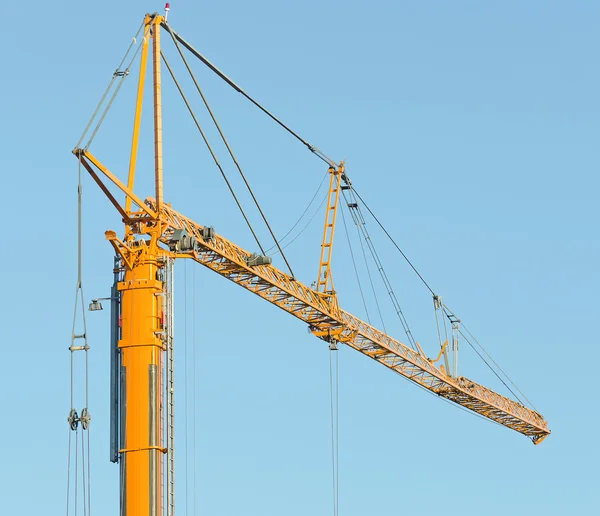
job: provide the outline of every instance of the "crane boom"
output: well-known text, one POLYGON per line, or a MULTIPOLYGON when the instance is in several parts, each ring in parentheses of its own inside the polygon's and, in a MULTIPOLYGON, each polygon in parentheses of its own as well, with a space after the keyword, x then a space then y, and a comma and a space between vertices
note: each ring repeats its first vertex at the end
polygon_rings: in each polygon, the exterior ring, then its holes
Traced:
MULTIPOLYGON (((550 434, 544 419, 540 414, 465 377, 452 378, 437 368, 430 359, 340 308, 325 295, 312 289, 271 265, 249 265, 251 253, 213 232, 207 239, 205 228, 167 206, 163 205, 160 217, 166 228, 160 239, 165 244, 172 245, 174 232, 181 229, 192 238, 189 250, 178 251, 243 287, 307 323, 314 334, 323 340, 341 342, 382 364, 426 389, 482 416, 530 437, 537 445, 550 434)), ((151 197, 145 201, 149 208, 156 211, 156 203, 151 197)))
MULTIPOLYGON (((244 92, 205 60, 166 25, 166 18, 155 13, 145 15, 130 161, 127 182, 122 181, 89 152, 88 148, 106 112, 102 116, 87 145, 73 149, 74 154, 119 213, 126 228, 122 241, 113 230, 105 233, 118 256, 115 267, 115 282, 111 297, 114 307, 113 344, 111 353, 111 389, 112 423, 111 460, 120 463, 120 505, 123 516, 174 516, 174 427, 172 279, 172 263, 175 258, 193 259, 305 322, 315 336, 329 343, 332 350, 339 342, 347 345, 433 393, 497 423, 526 435, 537 445, 551 433, 541 414, 464 377, 450 376, 425 355, 420 346, 414 350, 339 307, 331 273, 331 260, 340 191, 350 187, 342 161, 338 166, 291 130, 244 93, 254 103, 329 165, 330 184, 318 279, 313 289, 271 265, 271 258, 247 251, 174 210, 163 198, 161 68, 160 29, 164 27, 187 48, 200 58, 239 92, 244 92), (147 62, 152 61, 152 80, 154 104, 154 198, 139 198, 134 191, 147 62), (125 195, 123 202, 113 194, 115 188, 125 195)), ((128 74, 129 68, 112 76, 128 74)))

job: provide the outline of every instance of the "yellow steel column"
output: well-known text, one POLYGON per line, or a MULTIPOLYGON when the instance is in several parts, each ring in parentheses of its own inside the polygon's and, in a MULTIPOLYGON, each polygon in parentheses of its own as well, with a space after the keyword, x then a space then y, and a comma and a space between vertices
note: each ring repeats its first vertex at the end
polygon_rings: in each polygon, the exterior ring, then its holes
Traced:
MULTIPOLYGON (((126 270, 123 282, 118 285, 122 298, 121 338, 119 342, 123 371, 122 403, 123 447, 119 454, 123 465, 121 482, 124 488, 122 504, 124 516, 161 516, 163 511, 162 469, 164 460, 162 413, 163 361, 164 342, 162 336, 164 330, 163 295, 163 262, 160 258, 166 253, 157 246, 157 239, 161 231, 160 212, 163 200, 162 187, 162 131, 160 53, 160 24, 163 18, 156 15, 146 16, 145 36, 153 37, 154 135, 155 177, 157 209, 155 222, 144 231, 151 236, 150 240, 140 239, 134 249, 124 250, 130 267, 126 270)), ((144 84, 143 74, 146 64, 148 43, 146 39, 143 44, 140 80, 138 90, 128 185, 133 188, 144 84)), ((131 205, 128 198, 127 204, 128 212, 131 205)), ((130 234, 130 229, 126 226, 126 234, 130 234)))
POLYGON ((159 214, 163 201, 163 171, 162 148, 162 115, 161 92, 160 45, 160 24, 163 18, 156 15, 153 22, 153 63, 154 85, 154 135, 155 167, 156 209, 159 214))
MULTIPOLYGON (((136 108, 134 118, 134 127, 133 131, 131 151, 128 180, 127 186, 132 192, 134 188, 135 174, 137 155, 139 139, 139 132, 142 112, 143 100, 145 85, 145 78, 147 65, 148 43, 148 39, 150 35, 151 18, 147 15, 145 21, 145 26, 144 30, 140 63, 140 73, 137 92, 136 108)), ((126 196, 125 209, 128 214, 131 212, 131 199, 126 196)))
POLYGON ((159 516, 162 512, 162 502, 161 475, 164 451, 162 447, 161 426, 161 399, 163 342, 160 337, 164 321, 162 293, 163 288, 162 275, 158 273, 162 266, 157 257, 157 249, 151 242, 137 258, 132 268, 126 271, 124 279, 118 286, 122 296, 122 330, 119 345, 121 352, 124 380, 122 393, 124 440, 120 458, 124 462, 122 482, 124 486, 123 515, 128 516, 159 516))

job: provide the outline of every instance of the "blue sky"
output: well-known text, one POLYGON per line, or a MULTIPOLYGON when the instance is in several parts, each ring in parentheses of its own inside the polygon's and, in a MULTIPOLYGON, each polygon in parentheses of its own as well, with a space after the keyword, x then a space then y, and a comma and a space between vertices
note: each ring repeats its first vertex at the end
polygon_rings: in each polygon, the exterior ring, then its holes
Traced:
MULTIPOLYGON (((536 448, 520 435, 480 420, 436 399, 350 349, 340 350, 340 515, 381 516, 413 512, 454 515, 594 514, 599 502, 597 486, 597 347, 594 342, 599 285, 598 194, 599 75, 597 65, 599 3, 591 1, 373 1, 231 2, 171 2, 170 24, 238 83, 312 143, 337 160, 345 158, 354 185, 428 281, 548 420, 553 435, 536 448)), ((5 365, 1 380, 5 419, 0 435, 5 448, 0 467, 0 503, 6 513, 64 514, 69 400, 69 345, 76 276, 76 161, 70 153, 146 11, 162 10, 163 3, 132 1, 123 6, 86 2, 7 4, 1 40, 5 50, 0 85, 0 160, 9 220, 5 241, 5 365)), ((178 433, 178 509, 192 515, 194 490, 198 515, 332 515, 328 348, 295 319, 196 264, 177 265, 178 433)), ((284 235, 302 213, 326 171, 323 164, 202 67, 195 65, 199 78, 277 234, 284 235)), ((171 84, 165 75, 165 198, 178 210, 251 251, 254 245, 171 84)), ((118 471, 108 460, 108 311, 88 315, 91 350, 92 510, 97 514, 117 513, 118 471)), ((88 177, 84 177, 84 285, 86 298, 107 296, 112 279, 112 252, 102 233, 109 228, 122 232, 119 217, 88 177)), ((417 339, 431 356, 437 348, 430 296, 371 223, 374 238, 417 339)), ((130 140, 136 69, 126 83, 91 150, 122 177, 130 140)), ((324 212, 286 250, 298 278, 309 285, 316 277, 324 212)), ((332 269, 343 307, 364 318, 345 235, 338 231, 332 269)), ((151 195, 151 117, 147 114, 137 187, 141 196, 151 195)), ((461 374, 497 389, 493 376, 462 346, 461 374)), ((390 332, 403 339, 388 306, 386 314, 390 332)), ((165 53, 176 64, 176 53, 165 37, 165 53)), ((252 211, 253 220, 265 242, 268 234, 252 211)))

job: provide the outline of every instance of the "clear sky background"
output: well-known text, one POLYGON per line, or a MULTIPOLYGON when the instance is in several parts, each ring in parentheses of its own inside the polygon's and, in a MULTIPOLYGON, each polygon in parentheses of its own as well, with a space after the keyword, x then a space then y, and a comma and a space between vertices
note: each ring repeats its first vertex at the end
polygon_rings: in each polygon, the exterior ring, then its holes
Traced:
MULTIPOLYGON (((406 380, 349 349, 340 349, 340 516, 378 516, 414 513, 455 515, 598 514, 597 322, 599 282, 598 195, 599 74, 597 62, 600 3, 593 1, 342 1, 338 0, 193 2, 171 1, 170 24, 231 77, 313 144, 337 160, 347 158, 348 173, 358 190, 424 276, 547 419, 553 434, 537 448, 521 435, 467 414, 413 386, 406 380)), ((76 161, 70 153, 144 15, 163 8, 163 2, 32 2, 4 4, 0 85, 0 164, 5 202, 3 329, 5 353, 0 383, 4 420, 0 428, 0 512, 7 514, 65 514, 69 391, 69 347, 76 275, 76 161)), ((197 264, 177 264, 178 449, 178 513, 201 515, 332 515, 329 395, 329 350, 297 320, 197 264)), ((278 236, 286 233, 304 210, 326 171, 325 165, 197 63, 198 76, 278 236)), ((170 81, 165 75, 165 198, 178 210, 251 251, 256 248, 170 81)), ((88 314, 91 353, 90 408, 92 415, 92 513, 118 514, 118 467, 108 462, 108 310, 88 314)), ((110 295, 113 253, 103 234, 108 228, 123 232, 119 217, 90 179, 84 176, 84 284, 86 299, 110 295)), ((438 350, 431 298, 368 220, 383 261, 418 340, 431 357, 438 350)), ((137 71, 133 70, 91 149, 121 178, 126 167, 137 71)), ((324 210, 286 250, 299 279, 310 285, 317 273, 324 210)), ((339 225, 332 268, 343 307, 365 318, 344 233, 339 225)), ((146 113, 138 186, 140 196, 151 195, 151 117, 146 113)), ((502 388, 463 344, 460 373, 496 389, 502 388)), ((165 50, 182 80, 185 75, 165 34, 165 50)), ((388 306, 385 313, 389 332, 404 340, 388 306)), ((253 211, 252 218, 264 241, 268 234, 253 211)), ((204 126, 209 122, 193 97, 204 126)))

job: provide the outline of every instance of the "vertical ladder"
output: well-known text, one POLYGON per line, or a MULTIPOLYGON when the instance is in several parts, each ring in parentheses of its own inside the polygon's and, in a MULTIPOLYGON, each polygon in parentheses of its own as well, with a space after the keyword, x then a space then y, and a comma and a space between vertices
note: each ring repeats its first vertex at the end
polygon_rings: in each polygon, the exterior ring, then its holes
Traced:
POLYGON ((166 309, 165 314, 166 319, 165 323, 166 363, 166 445, 167 450, 166 477, 166 512, 167 516, 175 516, 175 486, 174 479, 175 467, 174 444, 175 432, 174 409, 175 403, 174 380, 174 270, 172 258, 166 258, 165 277, 166 275, 165 288, 166 309))
POLYGON ((330 267, 336 220, 340 187, 340 177, 344 171, 343 161, 338 168, 332 166, 329 168, 330 178, 326 217, 321 252, 319 271, 316 286, 316 290, 320 292, 331 294, 334 290, 330 267))

